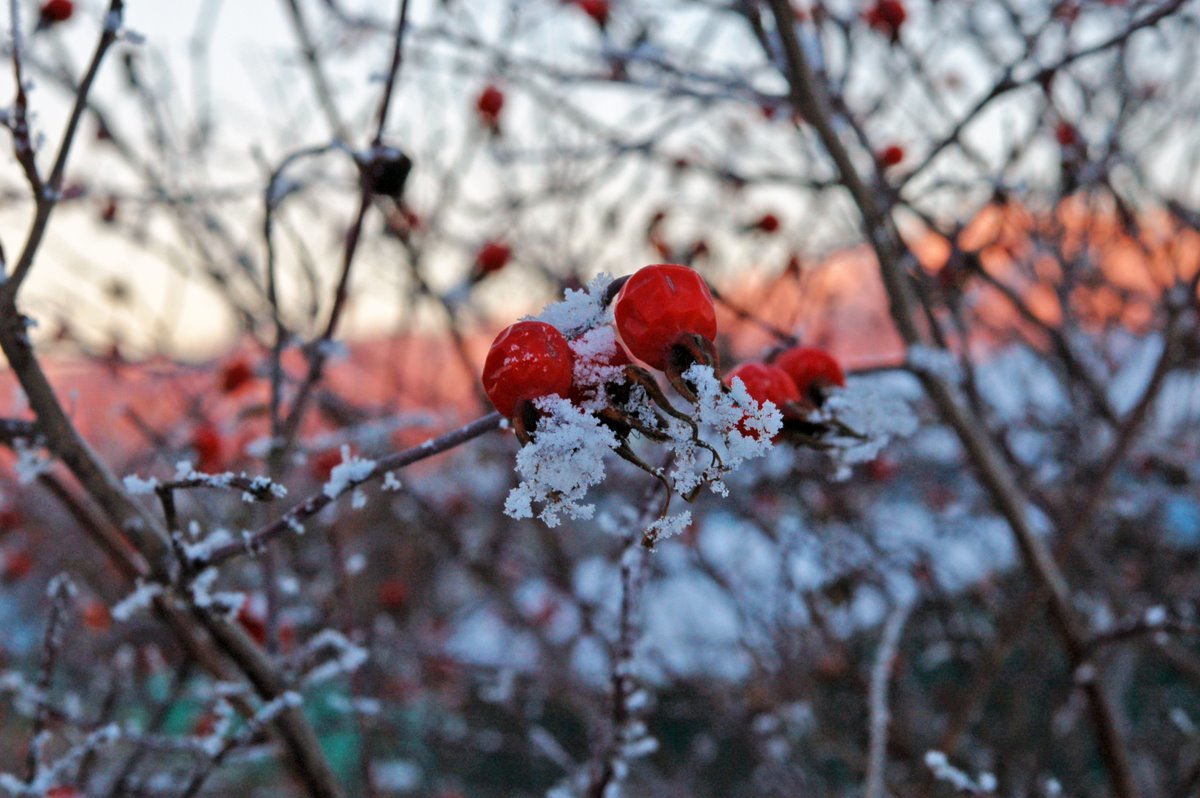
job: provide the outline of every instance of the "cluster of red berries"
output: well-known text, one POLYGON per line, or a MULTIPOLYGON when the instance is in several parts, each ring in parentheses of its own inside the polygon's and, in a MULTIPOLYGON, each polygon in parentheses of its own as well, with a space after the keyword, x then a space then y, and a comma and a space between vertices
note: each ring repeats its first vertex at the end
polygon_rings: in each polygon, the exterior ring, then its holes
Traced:
MULTIPOLYGON (((771 362, 750 362, 741 364, 725 376, 725 384, 729 386, 734 378, 740 379, 751 397, 760 404, 770 401, 780 410, 786 420, 800 420, 822 405, 830 388, 845 386, 844 373, 836 359, 821 349, 797 346, 784 351, 771 362)), ((754 433, 743 430, 747 435, 754 433)))
MULTIPOLYGON (((680 394, 691 399, 693 388, 683 375, 694 364, 708 365, 717 370, 718 361, 714 343, 718 326, 712 295, 702 276, 688 267, 674 264, 657 264, 644 267, 620 283, 613 310, 617 347, 604 366, 630 367, 633 358, 664 374, 680 394)), ((566 337, 558 329, 542 321, 519 321, 498 334, 487 356, 482 376, 485 392, 497 410, 513 422, 519 433, 537 423, 532 401, 551 394, 577 401, 586 390, 574 381, 574 353, 566 337)), ((800 418, 822 403, 827 389, 845 385, 844 375, 836 360, 821 350, 797 347, 780 354, 774 363, 745 363, 727 375, 726 385, 735 377, 741 378, 751 397, 760 403, 771 401, 787 416, 800 418)))
MULTIPOLYGON (((716 317, 711 293, 701 276, 688 267, 671 264, 646 266, 624 281, 615 299, 614 318, 619 341, 610 366, 630 363, 629 355, 666 374, 675 383, 692 363, 715 364, 716 317)), ((565 336, 552 325, 539 321, 520 321, 503 330, 493 343, 487 357, 482 376, 485 391, 499 413, 526 426, 535 416, 530 409, 531 400, 552 394, 567 398, 583 389, 574 384, 574 354, 565 336)))

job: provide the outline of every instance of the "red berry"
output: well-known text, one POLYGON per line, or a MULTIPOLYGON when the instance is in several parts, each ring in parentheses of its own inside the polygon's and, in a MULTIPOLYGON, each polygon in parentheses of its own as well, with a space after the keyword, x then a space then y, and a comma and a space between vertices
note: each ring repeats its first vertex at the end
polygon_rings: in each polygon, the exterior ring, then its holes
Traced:
POLYGON ((249 364, 243 359, 239 358, 227 364, 222 370, 220 377, 220 388, 223 393, 228 394, 235 393, 254 378, 254 374, 249 364))
POLYGON ((492 240, 485 243, 477 252, 475 262, 475 273, 480 277, 503 269, 510 260, 512 252, 510 246, 502 241, 492 240))
POLYGON ((59 785, 48 788, 45 793, 45 798, 83 798, 83 793, 73 786, 65 785, 59 785))
POLYGON ((487 126, 494 127, 498 124, 499 116, 506 100, 503 93, 497 86, 488 84, 479 95, 476 102, 476 108, 480 118, 487 126))
POLYGON ((866 20, 870 27, 894 39, 898 36, 899 31, 908 16, 903 3, 899 0, 878 0, 867 11, 865 15, 866 20))
POLYGON ((521 321, 509 326, 499 334, 493 342, 486 359, 482 375, 484 390, 496 409, 507 418, 514 418, 523 402, 552 394, 565 398, 570 392, 573 373, 573 354, 565 337, 553 326, 541 321, 521 321))
POLYGON ((11 580, 18 581, 29 575, 32 570, 34 563, 33 559, 29 552, 24 549, 11 549, 4 554, 3 571, 4 577, 11 580))
POLYGON ((1065 121, 1060 121, 1055 128, 1055 137, 1057 142, 1063 147, 1072 147, 1079 143, 1079 139, 1078 132, 1074 126, 1065 121))
POLYGON ((116 198, 110 197, 106 201, 101 211, 101 221, 106 224, 112 224, 116 221, 119 210, 119 204, 116 198))
POLYGON ((67 21, 72 16, 74 9, 74 5, 72 0, 48 0, 41 8, 40 13, 40 17, 44 24, 48 25, 67 21))
POLYGON ((905 151, 900 145, 893 144, 888 146, 880 152, 879 159, 884 167, 892 167, 901 163, 905 157, 905 151))
POLYGON ((576 4, 579 9, 592 18, 597 25, 602 28, 606 26, 611 9, 610 4, 608 0, 576 0, 576 4))
POLYGON ((819 403, 823 391, 833 385, 845 387, 845 378, 842 368, 834 358, 825 351, 815 348, 795 347, 778 356, 773 362, 792 379, 801 396, 819 403))
MULTIPOLYGON (((584 358, 576 354, 576 364, 579 370, 588 371, 596 369, 623 367, 631 363, 630 358, 619 340, 613 340, 613 351, 584 358)), ((596 376, 590 380, 585 377, 584 382, 574 381, 568 398, 574 403, 581 405, 602 388, 595 384, 585 384, 599 382, 598 378, 603 376, 604 372, 593 372, 596 376)), ((578 343, 584 336, 572 340, 573 353, 579 353, 578 343)))
POLYGON ((699 336, 711 343, 715 338, 717 329, 715 312, 711 292, 701 276, 689 267, 672 264, 657 264, 643 267, 627 280, 617 296, 614 311, 616 326, 621 339, 629 353, 656 369, 665 370, 674 347, 687 335, 699 336))
POLYGON ((220 433, 214 425, 208 422, 203 422, 194 432, 190 444, 197 458, 197 470, 209 473, 214 473, 222 470, 223 456, 223 444, 220 433))
POLYGON ((246 595, 236 618, 237 621, 252 639, 261 646, 265 644, 266 636, 266 614, 265 601, 261 595, 246 595))
POLYGON ((380 584, 378 588, 378 600, 381 606, 388 609, 396 609, 403 605, 408 599, 410 592, 408 584, 400 579, 389 579, 380 584))
POLYGON ((333 468, 342 463, 343 459, 341 453, 336 449, 331 449, 320 453, 309 461, 310 473, 315 480, 326 483, 329 479, 333 468))
POLYGON ((762 232, 770 234, 778 231, 781 225, 779 217, 773 213, 765 213, 754 223, 753 227, 762 232))
POLYGON ((110 628, 112 618, 108 606, 103 602, 97 599, 92 599, 83 606, 82 613, 82 620, 85 627, 94 632, 104 632, 110 628))
MULTIPOLYGON (((786 413, 789 405, 801 402, 801 396, 795 384, 783 370, 774 365, 762 363, 744 363, 725 376, 725 384, 730 385, 735 377, 741 380, 750 396, 760 404, 770 401, 782 412, 786 413)), ((758 433, 739 424, 739 430, 743 434, 758 438, 758 433)))

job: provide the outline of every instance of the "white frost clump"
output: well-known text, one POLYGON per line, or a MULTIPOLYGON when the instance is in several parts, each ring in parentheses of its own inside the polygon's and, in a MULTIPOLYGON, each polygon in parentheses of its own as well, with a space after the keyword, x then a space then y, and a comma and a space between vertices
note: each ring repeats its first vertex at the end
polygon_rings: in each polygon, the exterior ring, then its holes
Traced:
MULTIPOLYGON (((348 444, 341 447, 342 462, 331 470, 329 481, 324 484, 323 489, 324 494, 330 498, 335 499, 351 487, 367 479, 374 469, 376 464, 373 460, 358 458, 352 455, 348 444)), ((359 506, 356 497, 355 507, 359 506)))
POLYGON ((982 773, 977 780, 973 779, 966 773, 950 764, 947 757, 942 751, 931 750, 925 753, 924 762, 936 779, 946 782, 957 791, 971 793, 990 793, 996 791, 997 785, 995 777, 989 773, 982 773))
POLYGON ((721 464, 712 463, 701 470, 698 464, 700 458, 711 458, 711 453, 700 450, 688 425, 675 419, 670 420, 671 447, 676 455, 671 475, 679 492, 685 495, 705 480, 716 494, 727 495, 727 489, 720 477, 748 460, 764 456, 772 448, 772 440, 782 427, 782 415, 772 402, 760 404, 751 397, 740 379, 735 378, 726 392, 710 366, 695 364, 681 376, 695 387, 697 399, 693 415, 701 428, 715 434, 717 440, 714 446, 721 455, 721 464), (742 429, 757 435, 743 434, 742 429))
POLYGON ((688 528, 692 521, 691 511, 685 511, 678 514, 666 516, 657 520, 649 526, 646 532, 646 536, 656 541, 664 540, 682 533, 688 528))
POLYGON ((152 477, 144 479, 135 474, 131 474, 124 477, 123 481, 125 489, 132 495, 143 495, 153 493, 159 484, 158 480, 152 477))
MULTIPOLYGON (((234 537, 227 529, 217 528, 212 533, 205 537, 192 542, 182 541, 181 545, 186 557, 193 563, 207 562, 213 551, 234 542, 234 537)), ((194 538, 199 537, 199 530, 197 529, 192 532, 194 538)))
POLYGON ((592 518, 594 505, 581 503, 589 487, 603 481, 605 475, 604 454, 617 448, 618 442, 613 432, 600 424, 596 417, 575 407, 569 400, 556 396, 538 398, 534 403, 541 413, 532 442, 523 446, 517 454, 515 469, 521 476, 522 482, 508 494, 504 509, 505 514, 515 519, 533 517, 532 503, 537 502, 543 505, 538 517, 551 528, 561 524, 562 515, 577 519, 592 518))
POLYGON ((844 389, 832 392, 819 412, 812 417, 814 421, 837 420, 863 437, 837 436, 830 439, 834 447, 830 452, 838 468, 838 477, 848 477, 850 465, 872 461, 893 437, 908 437, 917 429, 918 421, 911 407, 895 393, 867 379, 849 381, 844 389))
POLYGON ((601 272, 588 285, 585 290, 567 289, 563 300, 549 305, 537 316, 533 318, 554 326, 568 338, 572 338, 585 331, 602 325, 609 320, 611 310, 604 305, 604 296, 613 280, 612 276, 601 272))
POLYGON ((151 604, 154 598, 163 593, 162 585, 151 582, 145 582, 139 579, 136 588, 132 593, 112 607, 111 612, 112 617, 119 621, 126 621, 138 611, 147 607, 151 604))
POLYGON ((616 333, 611 325, 604 325, 591 329, 569 342, 574 355, 573 384, 584 389, 586 393, 592 395, 582 403, 586 409, 599 410, 606 404, 602 386, 622 381, 623 373, 623 366, 608 365, 617 351, 616 333))
POLYGON ((14 450, 18 457, 15 467, 19 485, 27 485, 33 483, 42 474, 50 470, 50 457, 36 448, 32 447, 24 439, 16 439, 13 443, 14 450))

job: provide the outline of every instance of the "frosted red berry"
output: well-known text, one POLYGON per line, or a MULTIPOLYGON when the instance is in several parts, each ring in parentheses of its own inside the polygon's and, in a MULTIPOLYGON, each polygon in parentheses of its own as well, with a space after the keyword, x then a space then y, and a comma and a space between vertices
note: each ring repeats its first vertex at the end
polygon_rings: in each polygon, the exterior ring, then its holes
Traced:
MULTIPOLYGON (((733 379, 737 378, 741 380, 750 396, 761 405, 769 401, 775 405, 781 412, 788 412, 790 406, 801 401, 801 395, 795 384, 785 371, 774 365, 762 363, 746 363, 738 366, 725 377, 725 385, 731 385, 733 379)), ((758 432, 739 424, 739 430, 742 434, 758 437, 758 432)))
POLYGON ((900 164, 905 159, 905 151, 900 145, 893 144, 884 148, 879 155, 879 160, 884 167, 893 167, 900 164))
MULTIPOLYGON (((591 357, 588 361, 576 355, 576 365, 579 370, 614 368, 624 367, 633 363, 619 340, 614 340, 612 350, 601 355, 591 357)), ((585 377, 583 381, 574 380, 568 397, 573 403, 582 404, 598 392, 603 387, 596 384, 585 384, 589 381, 585 377)), ((576 344, 572 351, 577 351, 579 339, 573 339, 572 343, 576 344)), ((597 379, 590 382, 598 382, 597 379)))
POLYGON ((476 254, 475 263, 475 272, 479 277, 502 270, 508 263, 511 258, 512 252, 511 247, 503 241, 491 240, 480 247, 476 254))
POLYGON ((796 347, 786 351, 775 359, 774 363, 791 378, 801 396, 818 403, 822 392, 833 386, 845 387, 844 373, 838 361, 831 355, 823 350, 809 347, 796 347))
POLYGON ((490 127, 495 127, 498 123, 500 114, 503 108, 505 101, 504 93, 495 85, 488 85, 481 92, 476 101, 476 110, 481 120, 490 127))
POLYGON ((906 10, 901 0, 878 0, 866 11, 865 18, 870 27, 894 39, 898 36, 900 30, 907 18, 906 10))
POLYGON ((716 335, 717 327, 712 295, 703 278, 691 268, 673 264, 657 264, 644 267, 632 275, 622 287, 616 299, 614 310, 615 323, 621 340, 630 354, 654 368, 665 371, 671 357, 673 348, 686 342, 686 338, 698 336, 711 344, 716 335))
POLYGON ((770 401, 782 410, 788 403, 800 401, 801 397, 798 389, 789 375, 776 365, 761 363, 743 363, 726 375, 725 382, 728 386, 735 377, 742 381, 751 397, 761 404, 770 401))
POLYGON ((74 8, 74 3, 70 0, 49 0, 40 8, 40 17, 44 24, 54 24, 64 22, 70 19, 73 14, 74 8))
POLYGON ((573 376, 573 354, 565 337, 552 325, 539 321, 521 321, 509 326, 496 337, 488 353, 482 375, 483 387, 489 399, 498 411, 508 419, 516 416, 522 403, 540 397, 554 394, 565 398, 569 395, 573 376))

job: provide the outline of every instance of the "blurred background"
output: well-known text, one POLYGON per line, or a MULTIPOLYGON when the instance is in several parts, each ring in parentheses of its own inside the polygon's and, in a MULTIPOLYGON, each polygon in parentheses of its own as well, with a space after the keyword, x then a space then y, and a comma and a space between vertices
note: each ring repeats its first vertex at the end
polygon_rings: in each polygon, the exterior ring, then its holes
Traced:
MULTIPOLYGON (((1200 579, 1200 294, 1200 5, 1186 0, 900 0, 777 3, 758 0, 261 0, 128 1, 122 29, 86 99, 51 221, 17 305, 68 418, 115 476, 170 480, 182 459, 205 471, 268 475, 288 496, 247 502, 239 490, 179 491, 176 528, 191 543, 238 539, 324 487, 347 456, 382 458, 490 412, 477 375, 495 333, 595 279, 664 261, 695 267, 717 291, 718 347, 725 368, 798 343, 833 352, 855 384, 917 420, 916 431, 843 474, 819 451, 783 443, 729 477, 731 496, 701 495, 686 531, 629 570, 653 479, 617 460, 591 495, 596 517, 554 528, 503 514, 518 444, 509 433, 487 435, 398 474, 402 487, 334 502, 260 556, 233 558, 212 576, 239 626, 300 693, 323 754, 348 796, 1131 795, 1189 796, 1200 790, 1200 579), (869 195, 891 218, 931 349, 905 346, 880 268, 880 245, 799 95, 787 44, 796 42, 828 97, 831 123, 869 195), (1030 529, 1062 578, 1057 612, 998 493, 921 375, 944 377, 1011 475, 1030 529), (412 161, 388 186, 369 169, 412 161), (391 70, 401 6, 407 14, 398 69, 391 70)), ((4 432, 0 461, 0 738, 0 790, 15 795, 305 795, 277 738, 233 717, 232 688, 202 669, 157 618, 125 601, 135 586, 87 531, 96 501, 32 435, 4 432), (46 587, 63 571, 77 588, 69 601, 46 587), (119 740, 85 744, 109 722, 123 730, 119 740)), ((36 161, 49 171, 111 5, 77 0, 66 19, 51 20, 44 4, 13 0, 2 57, 23 60, 36 161)), ((0 239, 10 264, 22 250, 36 202, 14 156, 0 172, 0 239)), ((41 418, 7 371, 0 415, 22 423, 41 418)), ((12 69, 2 70, 0 97, 16 96, 12 69)), ((133 501, 166 511, 132 482, 133 501)))

